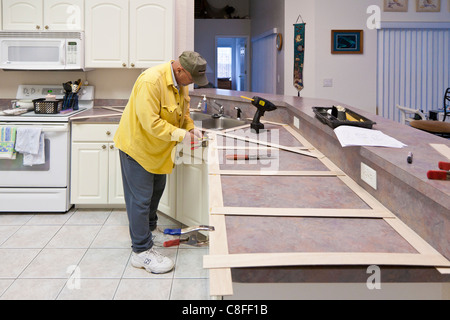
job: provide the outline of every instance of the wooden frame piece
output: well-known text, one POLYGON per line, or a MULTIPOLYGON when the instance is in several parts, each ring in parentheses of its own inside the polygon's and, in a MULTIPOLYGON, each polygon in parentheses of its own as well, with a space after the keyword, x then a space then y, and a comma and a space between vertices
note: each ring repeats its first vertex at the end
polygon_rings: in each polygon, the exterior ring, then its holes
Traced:
MULTIPOLYGON (((343 173, 338 167, 311 145, 307 140, 294 129, 287 125, 281 125, 309 150, 312 150, 311 154, 325 165, 330 171, 321 172, 320 175, 327 176, 331 175, 336 176, 366 203, 371 209, 334 209, 312 208, 263 208, 241 207, 224 207, 221 180, 221 175, 261 175, 280 174, 300 176, 305 175, 317 175, 317 172, 294 171, 276 172, 225 170, 220 170, 218 149, 225 149, 217 146, 217 135, 238 139, 272 148, 277 148, 281 149, 279 145, 264 143, 222 132, 212 132, 213 139, 210 145, 213 152, 209 167, 210 197, 210 223, 217 230, 210 235, 210 254, 204 257, 203 263, 205 268, 210 270, 210 295, 215 296, 233 295, 231 268, 288 266, 379 265, 412 266, 419 266, 434 267, 443 274, 450 274, 450 262, 398 218, 369 193, 348 176, 343 173), (357 218, 382 219, 419 253, 407 253, 315 252, 258 253, 242 254, 229 254, 226 230, 226 215, 255 216, 357 218)), ((446 155, 448 150, 440 145, 431 145, 438 151, 446 155)), ((287 147, 291 151, 300 153, 298 149, 287 147)))

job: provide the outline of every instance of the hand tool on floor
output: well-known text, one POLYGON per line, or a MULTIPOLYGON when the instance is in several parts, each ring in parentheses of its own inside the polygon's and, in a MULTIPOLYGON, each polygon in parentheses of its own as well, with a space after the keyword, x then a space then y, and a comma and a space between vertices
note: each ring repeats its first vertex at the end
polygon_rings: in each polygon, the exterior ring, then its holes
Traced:
POLYGON ((182 238, 168 241, 164 242, 164 247, 170 247, 179 245, 183 243, 193 246, 200 247, 208 245, 208 241, 200 241, 198 237, 200 231, 214 231, 215 227, 202 225, 201 226, 191 227, 183 229, 165 229, 164 233, 167 234, 177 236, 188 235, 188 238, 182 238))
POLYGON ((264 116, 265 112, 268 112, 276 110, 277 108, 273 103, 267 100, 257 96, 250 98, 243 96, 240 97, 251 101, 252 101, 252 104, 258 109, 255 115, 251 125, 251 129, 255 131, 258 135, 261 132, 259 131, 264 129, 264 125, 260 122, 260 118, 264 116))

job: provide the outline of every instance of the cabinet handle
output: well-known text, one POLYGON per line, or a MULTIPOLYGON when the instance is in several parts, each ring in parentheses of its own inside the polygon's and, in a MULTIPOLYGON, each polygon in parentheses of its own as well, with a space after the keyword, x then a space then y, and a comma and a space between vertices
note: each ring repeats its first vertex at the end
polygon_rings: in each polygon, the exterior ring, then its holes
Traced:
POLYGON ((111 134, 110 130, 109 132, 108 130, 106 133, 107 136, 110 136, 111 134))
POLYGON ((127 66, 126 63, 123 63, 122 66, 125 67, 127 66))
POLYGON ((40 28, 40 26, 38 25, 36 25, 36 29, 39 30, 40 28))
POLYGON ((110 145, 110 149, 113 150, 114 150, 114 145, 110 145))
POLYGON ((46 24, 45 29, 48 30, 49 28, 48 24, 47 26, 46 24))
POLYGON ((133 64, 132 62, 131 67, 133 67, 134 69, 135 65, 134 62, 133 64))
POLYGON ((104 150, 106 150, 107 146, 105 145, 103 145, 102 148, 104 150))

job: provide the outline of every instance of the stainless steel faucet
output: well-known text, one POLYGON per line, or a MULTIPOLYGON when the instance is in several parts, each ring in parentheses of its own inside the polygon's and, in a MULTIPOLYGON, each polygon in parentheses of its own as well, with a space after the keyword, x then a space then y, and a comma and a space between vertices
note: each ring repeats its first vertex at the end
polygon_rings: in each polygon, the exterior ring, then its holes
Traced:
POLYGON ((214 99, 214 103, 218 105, 219 107, 218 109, 216 106, 212 105, 215 109, 219 111, 219 114, 217 114, 221 117, 224 116, 224 106, 220 104, 215 100, 214 99))

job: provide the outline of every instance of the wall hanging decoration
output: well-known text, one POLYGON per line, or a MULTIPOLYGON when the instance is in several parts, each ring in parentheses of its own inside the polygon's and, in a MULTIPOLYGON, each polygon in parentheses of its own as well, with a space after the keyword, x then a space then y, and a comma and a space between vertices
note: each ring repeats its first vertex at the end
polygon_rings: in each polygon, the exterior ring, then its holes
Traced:
POLYGON ((300 15, 299 16, 294 27, 295 28, 294 35, 295 39, 294 40, 294 87, 298 90, 298 94, 300 97, 300 91, 304 88, 303 75, 304 64, 305 54, 305 28, 306 24, 303 20, 300 15), (303 23, 298 23, 300 18, 303 23))
POLYGON ((408 0, 384 0, 384 7, 383 7, 385 12, 407 12, 408 10, 408 0))
POLYGON ((363 34, 363 30, 331 30, 331 54, 363 54, 363 45, 364 39, 363 34))
POLYGON ((419 12, 440 12, 441 7, 440 9, 441 3, 440 5, 440 0, 416 0, 416 11, 419 12))

